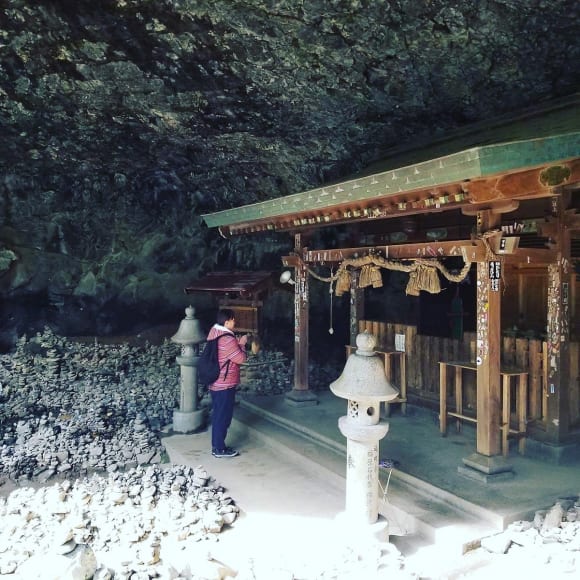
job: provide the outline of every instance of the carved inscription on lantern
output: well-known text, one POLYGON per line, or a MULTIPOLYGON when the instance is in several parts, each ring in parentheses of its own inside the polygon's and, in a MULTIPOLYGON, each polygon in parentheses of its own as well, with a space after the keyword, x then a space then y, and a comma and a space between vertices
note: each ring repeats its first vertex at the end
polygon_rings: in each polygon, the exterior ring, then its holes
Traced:
POLYGON ((378 445, 373 445, 367 452, 366 498, 365 507, 366 507, 367 517, 370 519, 376 516, 376 509, 374 503, 376 496, 376 491, 378 468, 378 445))

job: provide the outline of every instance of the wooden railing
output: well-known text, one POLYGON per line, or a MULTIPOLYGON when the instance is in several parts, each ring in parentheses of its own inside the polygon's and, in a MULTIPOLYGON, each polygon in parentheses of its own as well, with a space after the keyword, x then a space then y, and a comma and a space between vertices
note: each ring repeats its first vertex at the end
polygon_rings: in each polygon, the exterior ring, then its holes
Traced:
MULTIPOLYGON (((462 340, 416 334, 418 329, 414 326, 366 320, 359 320, 359 332, 367 330, 377 337, 377 350, 394 349, 396 335, 404 335, 406 360, 407 395, 410 403, 414 402, 435 409, 439 406, 439 361, 465 360, 475 362, 476 336, 475 332, 465 333, 462 340)), ((528 384, 528 420, 545 421, 547 408, 547 344, 539 339, 518 338, 505 336, 502 340, 501 360, 502 364, 519 367, 529 373, 528 384)), ((569 393, 570 425, 580 423, 580 376, 579 371, 580 343, 571 341, 569 352, 570 358, 568 383, 569 393)), ((464 385, 464 408, 475 413, 476 401, 476 381, 474 372, 472 377, 466 377, 464 385)))

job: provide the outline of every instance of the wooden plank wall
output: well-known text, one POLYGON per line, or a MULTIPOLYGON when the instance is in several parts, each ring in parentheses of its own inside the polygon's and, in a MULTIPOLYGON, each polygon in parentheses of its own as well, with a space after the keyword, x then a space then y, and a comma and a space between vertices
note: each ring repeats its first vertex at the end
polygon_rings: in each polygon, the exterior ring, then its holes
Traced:
MULTIPOLYGON (((396 334, 405 334, 407 391, 418 404, 422 403, 431 408, 437 408, 439 401, 439 361, 461 360, 475 362, 476 342, 476 332, 465 333, 462 340, 451 339, 417 334, 417 326, 412 326, 367 320, 359 320, 359 332, 368 331, 375 335, 377 342, 376 350, 385 350, 394 349, 396 334)), ((519 338, 504 336, 502 340, 502 364, 526 369, 529 373, 528 380, 528 415, 531 420, 544 421, 546 416, 547 354, 547 344, 538 339, 519 338)), ((569 379, 570 425, 580 424, 580 342, 570 342, 570 375, 569 379)), ((467 413, 471 412, 475 413, 476 403, 476 377, 474 372, 465 372, 463 376, 464 397, 464 408, 467 413)), ((447 392, 452 392, 452 385, 450 381, 447 392)), ((450 376, 447 380, 452 381, 454 376, 450 376)))

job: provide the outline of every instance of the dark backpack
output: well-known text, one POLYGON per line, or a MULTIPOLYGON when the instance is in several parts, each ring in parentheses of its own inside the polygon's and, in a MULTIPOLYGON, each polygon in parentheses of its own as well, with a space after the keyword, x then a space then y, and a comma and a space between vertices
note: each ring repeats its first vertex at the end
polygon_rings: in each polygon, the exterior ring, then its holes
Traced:
POLYGON ((225 379, 229 370, 230 359, 220 368, 218 354, 218 343, 220 336, 207 342, 202 352, 197 366, 198 372, 198 385, 206 388, 217 380, 224 367, 226 368, 225 379))

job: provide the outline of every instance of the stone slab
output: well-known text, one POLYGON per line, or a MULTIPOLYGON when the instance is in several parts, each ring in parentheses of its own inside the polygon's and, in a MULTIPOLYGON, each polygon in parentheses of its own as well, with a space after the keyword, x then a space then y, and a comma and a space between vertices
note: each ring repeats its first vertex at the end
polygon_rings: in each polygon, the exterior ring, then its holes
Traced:
POLYGON ((514 475, 513 471, 508 471, 490 474, 465 466, 460 465, 457 469, 459 474, 468 478, 485 484, 505 481, 513 479, 514 475))
POLYGON ((548 444, 528 438, 526 441, 526 457, 543 460, 556 465, 566 465, 573 461, 577 461, 580 457, 580 446, 576 443, 557 445, 548 444))
POLYGON ((473 453, 467 457, 462 459, 464 465, 473 469, 489 475, 512 471, 514 467, 502 456, 486 456, 479 453, 473 453))
POLYGON ((285 399, 286 403, 292 406, 297 406, 301 407, 306 406, 314 406, 319 404, 319 401, 315 393, 309 390, 301 390, 293 389, 286 395, 285 399))

